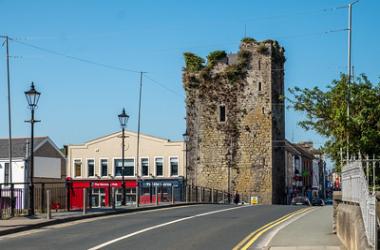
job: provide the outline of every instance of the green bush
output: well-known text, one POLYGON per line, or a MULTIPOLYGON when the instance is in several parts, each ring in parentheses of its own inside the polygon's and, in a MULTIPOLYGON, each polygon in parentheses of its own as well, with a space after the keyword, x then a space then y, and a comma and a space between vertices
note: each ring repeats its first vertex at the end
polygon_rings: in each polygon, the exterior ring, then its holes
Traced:
POLYGON ((225 51, 217 50, 218 51, 214 51, 210 53, 207 57, 207 62, 209 67, 210 67, 214 66, 217 61, 219 61, 224 58, 228 56, 227 55, 225 51))
POLYGON ((190 52, 186 52, 184 53, 185 65, 185 69, 190 72, 195 72, 200 70, 204 68, 204 66, 205 60, 202 58, 190 52))
POLYGON ((245 37, 240 41, 243 43, 254 43, 257 41, 253 38, 247 37, 245 37))

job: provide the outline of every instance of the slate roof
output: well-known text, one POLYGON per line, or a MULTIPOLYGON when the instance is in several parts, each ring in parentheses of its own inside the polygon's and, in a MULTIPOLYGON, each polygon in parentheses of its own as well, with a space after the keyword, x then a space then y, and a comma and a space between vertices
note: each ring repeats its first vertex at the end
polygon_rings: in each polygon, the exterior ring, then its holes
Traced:
MULTIPOLYGON (((15 158, 20 158, 20 157, 24 158, 26 157, 27 143, 30 143, 30 138, 12 138, 12 157, 15 158)), ((0 158, 9 158, 9 154, 8 150, 9 146, 9 142, 8 138, 0 138, 0 158)), ((45 140, 49 138, 47 137, 35 137, 34 140, 34 146, 35 148, 45 140)))

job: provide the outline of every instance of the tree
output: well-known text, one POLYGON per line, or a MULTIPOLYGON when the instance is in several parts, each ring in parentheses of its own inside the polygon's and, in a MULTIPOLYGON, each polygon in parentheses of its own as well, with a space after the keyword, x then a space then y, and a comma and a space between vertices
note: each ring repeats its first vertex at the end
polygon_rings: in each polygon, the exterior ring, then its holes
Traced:
POLYGON ((288 99, 295 111, 306 112, 306 119, 298 123, 301 127, 307 130, 311 129, 328 139, 322 149, 335 163, 339 172, 341 148, 345 154, 347 143, 346 136, 349 135, 349 153, 357 155, 359 151, 363 155, 380 155, 380 83, 372 84, 366 76, 362 74, 348 85, 348 79, 346 75, 341 75, 340 80, 335 80, 328 86, 326 91, 323 91, 317 87, 301 89, 297 87, 289 89, 292 97, 288 99), (349 93, 350 111, 350 116, 347 117, 346 106, 346 101, 347 93, 349 93))

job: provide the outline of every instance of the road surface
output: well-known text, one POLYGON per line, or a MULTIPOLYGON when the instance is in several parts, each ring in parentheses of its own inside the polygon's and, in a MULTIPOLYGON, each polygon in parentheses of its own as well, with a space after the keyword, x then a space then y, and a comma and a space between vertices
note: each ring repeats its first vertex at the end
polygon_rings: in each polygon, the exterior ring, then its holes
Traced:
POLYGON ((196 205, 140 212, 86 220, 62 224, 2 237, 0 239, 0 249, 26 249, 30 250, 57 249, 154 249, 179 249, 183 250, 190 249, 231 249, 252 232, 266 224, 301 208, 299 207, 273 205, 269 206, 196 205))

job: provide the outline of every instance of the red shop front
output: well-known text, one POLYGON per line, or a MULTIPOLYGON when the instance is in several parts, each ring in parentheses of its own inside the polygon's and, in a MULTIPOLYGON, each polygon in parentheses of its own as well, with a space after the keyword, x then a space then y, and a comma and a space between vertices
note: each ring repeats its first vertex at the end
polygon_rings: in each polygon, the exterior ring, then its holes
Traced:
MULTIPOLYGON (((83 189, 86 188, 89 199, 90 205, 92 207, 111 207, 112 190, 114 187, 115 193, 115 205, 120 207, 122 200, 122 180, 77 180, 67 179, 67 185, 69 196, 70 209, 83 209, 83 189)), ((126 199, 127 203, 131 203, 136 201, 136 188, 137 184, 136 180, 125 180, 126 192, 126 199)))

